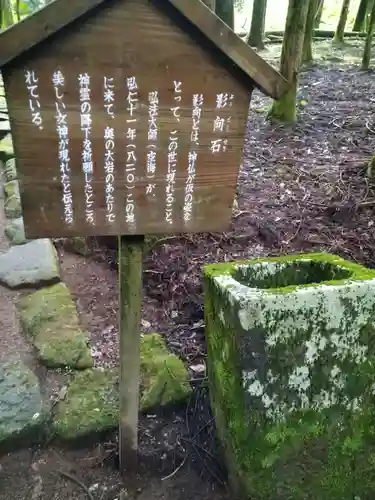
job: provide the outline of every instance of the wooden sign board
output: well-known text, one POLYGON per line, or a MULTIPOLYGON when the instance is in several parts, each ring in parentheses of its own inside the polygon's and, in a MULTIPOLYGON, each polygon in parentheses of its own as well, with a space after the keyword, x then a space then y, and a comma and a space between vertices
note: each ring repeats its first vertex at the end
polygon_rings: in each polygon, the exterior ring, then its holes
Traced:
POLYGON ((228 61, 197 33, 192 36, 190 23, 181 16, 173 15, 157 3, 146 0, 109 1, 97 11, 73 23, 5 66, 3 73, 14 145, 20 177, 20 185, 26 237, 66 237, 80 235, 103 235, 221 231, 229 225, 242 151, 252 87, 238 77, 228 61))

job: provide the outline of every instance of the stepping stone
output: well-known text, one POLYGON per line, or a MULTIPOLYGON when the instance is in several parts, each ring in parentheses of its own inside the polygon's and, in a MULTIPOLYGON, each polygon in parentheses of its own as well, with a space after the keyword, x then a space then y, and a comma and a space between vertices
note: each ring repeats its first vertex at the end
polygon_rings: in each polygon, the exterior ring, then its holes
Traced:
POLYGON ((0 450, 4 447, 13 447, 14 443, 25 445, 25 439, 31 442, 37 442, 46 420, 46 409, 43 404, 39 381, 33 372, 26 366, 22 362, 8 362, 0 366, 0 450))
POLYGON ((119 406, 118 381, 118 375, 116 370, 97 368, 93 368, 76 373, 69 384, 65 398, 58 403, 52 427, 52 431, 55 437, 61 440, 67 440, 78 439, 87 435, 105 432, 116 428, 119 421, 119 406))
POLYGON ((48 367, 67 367, 81 369, 93 366, 93 361, 87 338, 81 326, 75 304, 68 288, 63 282, 49 287, 44 288, 21 299, 18 305, 21 323, 24 333, 30 336, 37 351, 39 359, 48 367))
POLYGON ((18 218, 9 220, 4 230, 5 234, 7 237, 11 245, 18 245, 25 244, 27 241, 25 235, 23 216, 18 218))
POLYGON ((37 239, 22 245, 18 245, 11 248, 0 256, 0 282, 11 288, 17 288, 31 286, 39 286, 45 284, 49 284, 60 280, 60 271, 57 253, 50 239, 37 239))
MULTIPOLYGON (((52 425, 54 436, 62 440, 78 439, 91 434, 99 434, 117 427, 119 416, 118 370, 94 368, 75 374, 71 380, 64 400, 60 401, 56 408, 55 417, 52 425)), ((140 352, 141 364, 141 393, 140 408, 144 411, 151 408, 181 401, 191 394, 191 389, 188 372, 182 361, 175 355, 169 352, 163 339, 158 333, 142 335, 141 340, 140 352)))

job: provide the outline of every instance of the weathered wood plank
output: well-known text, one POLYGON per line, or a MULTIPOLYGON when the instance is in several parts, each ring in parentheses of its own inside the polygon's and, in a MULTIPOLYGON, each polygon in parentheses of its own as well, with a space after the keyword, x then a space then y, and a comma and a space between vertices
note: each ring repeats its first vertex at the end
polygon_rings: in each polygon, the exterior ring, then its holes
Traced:
POLYGON ((88 235, 149 234, 185 232, 220 231, 227 229, 230 222, 238 172, 242 159, 244 136, 252 88, 250 78, 245 82, 232 71, 234 65, 221 55, 216 57, 187 33, 186 20, 170 6, 178 20, 171 19, 159 4, 144 0, 128 0, 111 4, 111 8, 102 8, 98 16, 90 16, 80 28, 56 33, 54 44, 42 43, 33 53, 16 60, 3 71, 8 103, 10 120, 20 179, 26 233, 29 238, 44 237, 66 237, 88 235), (89 75, 90 145, 93 172, 87 185, 83 161, 84 137, 81 110, 89 106, 80 102, 79 74, 89 75), (70 189, 64 187, 65 165, 61 166, 60 144, 55 103, 66 117, 68 144, 64 150, 69 157, 69 175, 70 189), (137 84, 133 97, 136 101, 133 118, 137 121, 130 125, 127 80, 134 78, 137 84), (106 111, 104 78, 113 80, 113 117, 106 111), (150 96, 157 91, 156 122, 157 133, 153 140, 150 130, 150 96), (65 81, 55 89, 54 84, 58 68, 65 81), (112 149, 114 161, 106 163, 107 145, 112 149), (108 127, 114 135, 114 141, 107 142, 104 136, 108 127), (68 207, 72 208, 74 221, 69 225, 66 218, 68 207), (176 162, 174 172, 168 173, 168 157, 176 162), (155 152, 155 164, 147 165, 150 150, 155 152), (24 81, 28 71, 31 80, 37 79, 37 87, 24 81), (107 203, 109 189, 113 193, 113 203, 107 203), (133 210, 135 223, 131 223, 128 210, 133 210), (38 116, 34 125, 31 105, 38 116), (107 220, 111 204, 113 221, 107 220), (93 221, 89 222, 89 210, 93 211, 93 221), (110 168, 114 177, 107 181, 110 168), (167 207, 167 196, 170 200, 171 212, 167 207), (168 194, 173 182, 173 197, 168 194))
POLYGON ((120 467, 121 473, 132 468, 137 464, 138 434, 139 390, 140 368, 140 324, 142 277, 142 264, 144 237, 120 236, 118 240, 119 284, 119 323, 120 345, 120 413, 119 436, 119 449, 120 467))

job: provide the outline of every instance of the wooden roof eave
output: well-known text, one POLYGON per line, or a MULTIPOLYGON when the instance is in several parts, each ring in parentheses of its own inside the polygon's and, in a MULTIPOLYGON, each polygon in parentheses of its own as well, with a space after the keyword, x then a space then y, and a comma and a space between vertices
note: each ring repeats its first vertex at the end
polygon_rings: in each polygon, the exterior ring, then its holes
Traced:
MULTIPOLYGON (((245 42, 238 36, 200 0, 163 0, 168 2, 194 25, 212 42, 252 81, 267 95, 275 99, 280 98, 286 90, 288 82, 270 65, 265 61, 245 42)), ((66 0, 56 0, 23 20, 0 33, 0 69, 4 66, 23 53, 33 47, 91 10, 105 3, 108 0, 78 0, 66 2, 66 0)))

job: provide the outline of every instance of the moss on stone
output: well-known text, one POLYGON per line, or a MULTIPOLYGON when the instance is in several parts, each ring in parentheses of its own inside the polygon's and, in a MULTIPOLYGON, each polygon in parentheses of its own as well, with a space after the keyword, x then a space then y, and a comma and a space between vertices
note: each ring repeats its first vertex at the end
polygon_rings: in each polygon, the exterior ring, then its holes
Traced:
POLYGON ((4 232, 9 241, 11 245, 20 245, 26 243, 27 241, 25 233, 23 218, 19 216, 19 218, 9 220, 4 230, 4 232))
POLYGON ((90 252, 90 246, 89 246, 87 238, 83 237, 73 237, 68 239, 66 247, 67 247, 67 249, 73 252, 83 256, 87 256, 90 252))
POLYGON ((118 376, 115 370, 105 370, 98 368, 95 368, 76 373, 69 384, 68 390, 64 400, 58 403, 52 427, 53 433, 58 439, 67 440, 76 439, 89 434, 108 431, 117 427, 119 422, 119 403, 117 381, 118 383, 118 376))
POLYGON ((188 373, 182 361, 175 355, 169 352, 162 338, 158 333, 142 335, 140 348, 141 370, 141 378, 142 392, 140 404, 141 408, 144 409, 157 405, 165 405, 172 402, 177 402, 187 397, 191 392, 188 373))
POLYGON ((87 339, 80 324, 76 308, 70 293, 65 284, 60 283, 40 290, 22 298, 19 303, 20 318, 24 331, 32 338, 40 359, 48 367, 69 367, 82 369, 93 366, 93 362, 90 350, 87 345, 87 339))
POLYGON ((0 366, 0 450, 12 449, 21 445, 25 446, 25 443, 37 443, 42 434, 43 428, 48 418, 48 413, 47 408, 43 401, 38 380, 34 373, 25 365, 19 361, 10 361, 0 366))
POLYGON ((356 497, 369 499, 374 490, 375 464, 370 465, 375 439, 375 405, 373 368, 375 364, 374 324, 375 302, 375 272, 327 254, 308 254, 206 266, 204 275, 206 337, 208 346, 208 367, 212 405, 219 435, 225 449, 232 484, 243 498, 271 500, 286 498, 293 500, 351 500, 356 497), (346 272, 347 278, 292 286, 287 294, 280 294, 278 289, 266 288, 252 289, 232 279, 241 268, 256 263, 273 263, 267 268, 271 274, 281 269, 276 265, 299 261, 328 264, 346 272))
MULTIPOLYGON (((57 405, 53 426, 53 432, 56 437, 63 440, 77 439, 83 436, 105 432, 117 426, 119 419, 119 391, 117 370, 89 369, 75 375, 70 382, 65 399, 57 405)), ((142 336, 140 352, 141 358, 141 390, 140 410, 147 410, 153 407, 179 401, 189 395, 191 391, 189 382, 188 373, 181 360, 174 355, 169 353, 161 336, 155 333, 142 336)))
POLYGON ((344 278, 323 279, 313 283, 304 283, 263 288, 262 291, 272 293, 290 293, 301 287, 311 287, 325 285, 342 285, 353 281, 362 280, 369 280, 375 278, 375 271, 332 254, 322 252, 318 253, 297 254, 284 256, 259 258, 247 260, 241 260, 234 262, 213 264, 205 266, 205 274, 210 277, 221 276, 231 276, 236 279, 240 267, 251 269, 251 267, 261 264, 273 264, 281 266, 291 264, 290 268, 293 270, 292 264, 301 261, 310 262, 314 264, 320 264, 327 267, 338 268, 347 273, 344 278))

